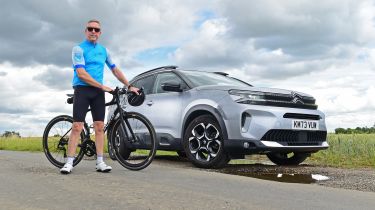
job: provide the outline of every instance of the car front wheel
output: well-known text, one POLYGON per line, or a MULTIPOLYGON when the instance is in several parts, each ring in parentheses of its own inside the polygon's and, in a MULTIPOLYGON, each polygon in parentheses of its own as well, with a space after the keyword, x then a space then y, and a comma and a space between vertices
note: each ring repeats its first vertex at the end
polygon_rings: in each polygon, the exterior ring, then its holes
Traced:
POLYGON ((196 166, 202 168, 220 168, 224 166, 228 163, 230 159, 226 152, 224 151, 222 130, 214 117, 210 115, 203 115, 196 118, 192 121, 190 123, 185 131, 183 142, 185 153, 190 161, 196 166))
POLYGON ((272 162, 278 165, 297 165, 303 162, 306 158, 310 156, 310 154, 308 153, 268 153, 267 156, 272 162))

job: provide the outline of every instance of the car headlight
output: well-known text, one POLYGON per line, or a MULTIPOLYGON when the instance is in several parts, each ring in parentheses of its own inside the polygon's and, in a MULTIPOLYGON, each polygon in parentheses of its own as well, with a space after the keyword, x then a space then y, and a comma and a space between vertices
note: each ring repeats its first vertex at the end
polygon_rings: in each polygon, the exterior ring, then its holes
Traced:
POLYGON ((265 94, 262 92, 253 91, 243 90, 230 90, 228 91, 234 101, 238 103, 250 104, 259 101, 264 101, 265 99, 265 94))

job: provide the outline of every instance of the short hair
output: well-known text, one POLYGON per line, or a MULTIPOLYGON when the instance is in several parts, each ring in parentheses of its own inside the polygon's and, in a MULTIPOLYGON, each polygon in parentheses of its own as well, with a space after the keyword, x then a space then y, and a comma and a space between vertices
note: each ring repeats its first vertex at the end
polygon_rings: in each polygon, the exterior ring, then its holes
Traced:
POLYGON ((99 23, 97 24, 101 25, 99 20, 95 19, 92 19, 88 21, 87 24, 91 23, 92 22, 99 23))

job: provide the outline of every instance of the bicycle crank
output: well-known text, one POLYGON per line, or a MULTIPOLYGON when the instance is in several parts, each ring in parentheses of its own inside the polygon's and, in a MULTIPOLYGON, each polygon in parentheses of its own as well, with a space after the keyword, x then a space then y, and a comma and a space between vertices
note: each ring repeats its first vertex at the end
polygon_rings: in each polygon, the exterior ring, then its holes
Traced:
POLYGON ((96 149, 95 142, 91 140, 87 140, 82 143, 82 147, 84 150, 85 155, 89 157, 91 157, 96 154, 96 149))

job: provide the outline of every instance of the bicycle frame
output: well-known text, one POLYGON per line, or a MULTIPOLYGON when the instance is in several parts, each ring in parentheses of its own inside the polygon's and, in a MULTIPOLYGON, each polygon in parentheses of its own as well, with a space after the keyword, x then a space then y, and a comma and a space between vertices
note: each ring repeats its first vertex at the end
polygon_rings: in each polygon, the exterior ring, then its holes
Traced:
MULTIPOLYGON (((106 107, 112 105, 117 105, 117 107, 114 113, 105 125, 104 128, 104 132, 108 132, 107 131, 112 123, 113 122, 115 121, 117 114, 119 114, 119 118, 122 119, 121 122, 122 131, 124 132, 125 137, 129 139, 129 135, 127 131, 126 127, 131 128, 131 127, 128 121, 125 117, 127 114, 127 112, 121 108, 119 93, 119 89, 117 87, 111 94, 113 95, 113 99, 109 102, 105 104, 106 107)), ((90 134, 91 136, 90 128, 85 119, 84 123, 84 127, 87 132, 84 132, 85 139, 83 140, 91 140, 90 134)), ((131 139, 135 140, 136 137, 132 129, 128 129, 130 132, 132 138, 131 139)), ((91 109, 88 109, 87 113, 91 111, 91 109)), ((69 129, 67 133, 70 131, 69 129)))
MULTIPOLYGON (((121 165, 130 170, 140 170, 148 166, 152 161, 156 153, 156 136, 155 131, 150 121, 144 116, 139 113, 133 112, 128 112, 121 107, 120 95, 128 93, 126 89, 116 87, 113 91, 110 92, 113 96, 112 100, 104 105, 106 106, 114 105, 114 113, 110 117, 108 121, 104 126, 104 132, 107 132, 109 149, 110 155, 112 159, 116 158, 121 165), (146 141, 150 143, 148 145, 146 141)), ((67 153, 67 147, 69 143, 69 134, 72 130, 74 121, 73 117, 66 115, 59 115, 51 120, 47 125, 43 135, 43 148, 47 158, 52 164, 60 168, 65 164, 67 153)), ((95 143, 91 138, 92 133, 91 131, 92 125, 89 125, 84 119, 83 126, 83 130, 80 134, 79 146, 80 150, 73 163, 75 165, 81 161, 84 155, 91 157, 96 154, 96 147, 95 143)), ((74 101, 72 95, 68 95, 69 97, 67 102, 71 105, 74 101)), ((87 112, 93 111, 90 108, 87 112)))

